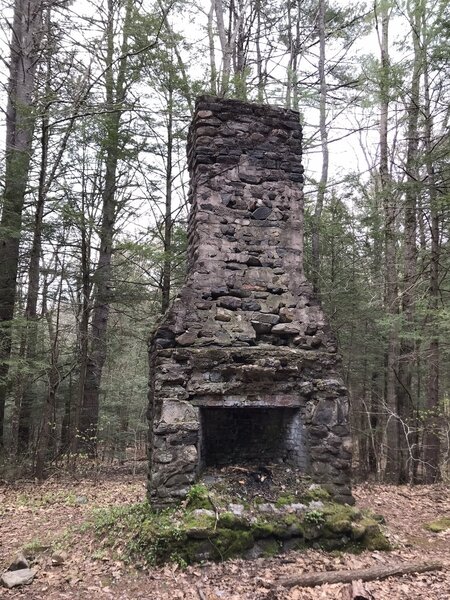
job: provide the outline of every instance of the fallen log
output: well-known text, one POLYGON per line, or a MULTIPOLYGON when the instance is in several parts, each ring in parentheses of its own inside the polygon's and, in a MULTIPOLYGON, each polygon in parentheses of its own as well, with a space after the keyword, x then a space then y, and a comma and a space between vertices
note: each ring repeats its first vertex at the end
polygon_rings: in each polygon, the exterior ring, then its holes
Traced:
POLYGON ((376 580, 398 575, 404 575, 414 573, 422 573, 432 571, 441 570, 443 567, 442 563, 398 563, 398 564, 387 566, 379 566, 362 569, 331 571, 299 575, 278 580, 273 583, 273 587, 313 587, 325 584, 344 583, 351 583, 356 580, 367 581, 376 580))

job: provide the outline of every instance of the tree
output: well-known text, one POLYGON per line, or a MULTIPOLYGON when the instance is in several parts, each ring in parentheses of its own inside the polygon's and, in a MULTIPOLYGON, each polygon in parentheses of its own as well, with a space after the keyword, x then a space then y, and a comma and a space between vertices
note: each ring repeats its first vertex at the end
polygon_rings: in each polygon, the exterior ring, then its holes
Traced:
POLYGON ((40 42, 42 34, 42 0, 15 0, 10 47, 8 102, 6 113, 6 135, 5 180, 0 228, 0 402, 0 450, 3 446, 4 414, 7 389, 7 380, 11 350, 11 331, 16 295, 16 287, 23 214, 32 150, 33 135, 36 116, 34 108, 35 78, 40 55, 40 42))

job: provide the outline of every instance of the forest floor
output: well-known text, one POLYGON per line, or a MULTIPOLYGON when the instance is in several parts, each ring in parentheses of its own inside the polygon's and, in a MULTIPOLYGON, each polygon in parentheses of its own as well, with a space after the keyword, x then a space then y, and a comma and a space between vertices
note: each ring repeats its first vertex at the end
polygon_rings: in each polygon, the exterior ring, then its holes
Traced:
POLYGON ((0 597, 36 600, 74 599, 85 600, 133 600, 137 599, 168 600, 184 599, 189 600, 342 600, 344 585, 325 585, 314 588, 272 588, 271 584, 281 578, 305 573, 376 566, 409 561, 439 561, 444 563, 444 570, 420 575, 410 575, 366 583, 365 587, 376 600, 418 599, 450 600, 450 530, 435 534, 426 530, 423 525, 440 517, 450 516, 450 488, 445 485, 401 487, 366 484, 355 486, 354 492, 359 508, 369 508, 386 518, 384 530, 395 548, 391 552, 366 551, 358 555, 347 553, 327 553, 317 550, 288 553, 278 557, 249 560, 230 560, 223 563, 194 565, 184 569, 175 564, 138 570, 115 560, 109 559, 98 550, 98 542, 93 535, 81 530, 81 526, 96 508, 116 506, 142 501, 145 494, 145 476, 116 473, 108 473, 91 480, 58 479, 39 484, 23 481, 0 485, 0 572, 7 568, 16 553, 25 547, 27 552, 35 555, 36 578, 31 585, 10 590, 0 589, 0 597), (55 566, 52 562, 55 541, 62 538, 66 547, 65 553, 55 566))

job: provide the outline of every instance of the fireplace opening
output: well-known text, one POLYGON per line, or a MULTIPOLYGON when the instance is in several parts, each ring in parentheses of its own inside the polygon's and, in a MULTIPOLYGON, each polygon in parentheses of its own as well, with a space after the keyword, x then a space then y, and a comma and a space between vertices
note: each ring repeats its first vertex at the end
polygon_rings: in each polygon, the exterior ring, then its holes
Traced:
POLYGON ((260 463, 283 462, 305 470, 307 466, 306 439, 299 408, 262 407, 255 408, 241 407, 204 407, 200 409, 201 421, 201 467, 233 465, 254 462, 260 463))

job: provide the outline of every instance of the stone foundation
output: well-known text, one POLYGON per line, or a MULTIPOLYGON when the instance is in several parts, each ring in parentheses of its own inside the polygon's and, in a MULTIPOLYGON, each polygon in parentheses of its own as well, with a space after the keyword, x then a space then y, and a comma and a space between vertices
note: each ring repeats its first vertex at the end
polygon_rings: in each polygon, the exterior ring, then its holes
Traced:
POLYGON ((186 283, 153 335, 150 347, 150 454, 149 499, 158 506, 183 498, 205 465, 255 460, 262 462, 285 461, 324 486, 341 502, 352 502, 350 483, 351 444, 348 429, 348 397, 339 373, 339 360, 335 342, 322 311, 303 273, 303 211, 301 149, 301 130, 297 113, 283 109, 201 96, 197 103, 188 141, 188 156, 191 181, 191 207, 188 229, 188 272, 186 283))

